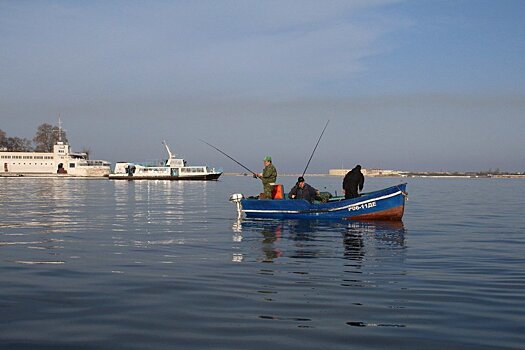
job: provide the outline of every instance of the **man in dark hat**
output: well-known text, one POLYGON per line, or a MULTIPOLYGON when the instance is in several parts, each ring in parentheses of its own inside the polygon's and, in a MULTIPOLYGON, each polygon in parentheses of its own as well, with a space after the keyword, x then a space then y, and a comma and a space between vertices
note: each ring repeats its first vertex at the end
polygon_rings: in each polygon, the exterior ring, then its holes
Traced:
POLYGON ((361 172, 361 165, 356 165, 353 169, 346 174, 344 178, 342 187, 345 194, 345 199, 347 199, 359 197, 358 190, 362 191, 364 184, 364 176, 361 172))
POLYGON ((319 196, 320 192, 305 182, 304 177, 299 177, 297 182, 295 186, 290 190, 288 197, 292 199, 304 199, 312 203, 317 196, 319 196))

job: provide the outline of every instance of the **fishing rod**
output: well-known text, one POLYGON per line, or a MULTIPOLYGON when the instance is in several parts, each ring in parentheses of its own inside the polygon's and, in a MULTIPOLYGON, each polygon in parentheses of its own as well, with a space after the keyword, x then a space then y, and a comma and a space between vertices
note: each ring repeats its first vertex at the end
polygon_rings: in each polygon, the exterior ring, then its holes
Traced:
POLYGON ((256 173, 245 166, 227 154, 218 148, 205 141, 201 139, 198 139, 209 146, 213 148, 230 159, 254 175, 257 176, 257 173, 256 173))
POLYGON ((302 177, 304 177, 304 173, 305 175, 307 169, 314 154, 323 135, 328 125, 329 121, 328 119, 321 134, 308 161, 308 162, 303 172, 302 177))

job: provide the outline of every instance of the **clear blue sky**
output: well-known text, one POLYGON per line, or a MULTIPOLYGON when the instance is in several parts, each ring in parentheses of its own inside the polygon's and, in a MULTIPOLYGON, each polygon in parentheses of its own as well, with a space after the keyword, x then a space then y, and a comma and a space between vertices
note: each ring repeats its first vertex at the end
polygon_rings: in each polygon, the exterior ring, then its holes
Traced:
POLYGON ((264 155, 271 155, 279 171, 302 172, 327 119, 331 121, 310 166, 311 172, 325 172, 330 168, 351 167, 359 162, 363 167, 408 170, 488 170, 525 171, 525 1, 498 0, 410 1, 282 1, 14 1, 0 0, 0 128, 10 136, 32 138, 41 122, 56 124, 59 113, 74 150, 90 148, 95 159, 139 161, 164 157, 163 138, 191 164, 222 166, 227 172, 243 170, 234 163, 198 140, 205 139, 254 170, 261 170, 264 155))

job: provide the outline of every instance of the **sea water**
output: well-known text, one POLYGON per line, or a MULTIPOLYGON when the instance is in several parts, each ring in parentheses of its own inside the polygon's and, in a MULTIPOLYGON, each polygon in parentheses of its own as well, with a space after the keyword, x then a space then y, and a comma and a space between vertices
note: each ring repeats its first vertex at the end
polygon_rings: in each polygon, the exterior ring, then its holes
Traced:
MULTIPOLYGON (((261 182, 250 177, 224 176, 217 182, 125 181, 68 179, 0 178, 0 349, 523 349, 525 345, 525 179, 486 179, 366 178, 365 190, 374 190, 408 181, 409 198, 402 223, 257 220, 238 219, 235 206, 227 200, 232 193, 256 194, 262 191, 261 182)), ((319 190, 341 193, 341 177, 308 177, 307 181, 319 190)), ((288 191, 296 178, 282 176, 280 180, 288 191)))

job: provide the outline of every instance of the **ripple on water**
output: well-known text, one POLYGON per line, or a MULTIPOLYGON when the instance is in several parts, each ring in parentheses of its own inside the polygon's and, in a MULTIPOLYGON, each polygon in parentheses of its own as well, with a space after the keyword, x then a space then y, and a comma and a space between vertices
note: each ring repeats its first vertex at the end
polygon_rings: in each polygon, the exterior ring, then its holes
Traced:
MULTIPOLYGON (((255 191, 252 178, 226 177, 220 181, 207 183, 88 181, 59 181, 55 179, 0 179, 0 243, 2 287, 0 291, 2 333, 0 347, 14 348, 143 349, 181 348, 188 349, 291 349, 387 348, 420 349, 520 349, 525 341, 523 328, 525 272, 522 199, 525 193, 523 182, 408 179, 410 196, 403 223, 318 222, 314 221, 236 220, 235 208, 228 201, 230 193, 255 191), (504 199, 507 206, 492 205, 504 199)), ((340 178, 321 176, 314 181, 318 187, 340 188, 340 178)), ((367 189, 383 187, 399 179, 367 179, 367 189)), ((286 186, 295 179, 283 177, 286 186)))

